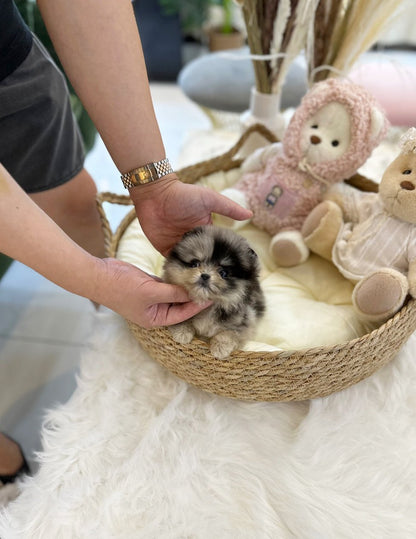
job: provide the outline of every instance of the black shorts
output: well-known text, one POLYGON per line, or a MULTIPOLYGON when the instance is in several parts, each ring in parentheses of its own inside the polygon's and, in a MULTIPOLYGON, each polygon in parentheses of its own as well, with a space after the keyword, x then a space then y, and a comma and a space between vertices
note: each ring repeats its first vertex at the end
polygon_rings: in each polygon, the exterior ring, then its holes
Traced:
POLYGON ((33 193, 56 187, 70 180, 83 168, 84 154, 82 139, 70 105, 69 95, 65 79, 40 41, 34 36, 32 49, 26 58, 13 73, 0 82, 0 161, 3 165, 26 192, 33 193))

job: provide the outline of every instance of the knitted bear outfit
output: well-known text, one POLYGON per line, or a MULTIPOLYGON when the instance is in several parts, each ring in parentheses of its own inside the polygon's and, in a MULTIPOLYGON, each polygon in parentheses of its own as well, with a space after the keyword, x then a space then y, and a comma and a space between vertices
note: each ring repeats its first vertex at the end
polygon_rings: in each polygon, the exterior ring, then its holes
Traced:
POLYGON ((269 158, 261 170, 245 173, 234 187, 245 194, 249 207, 254 213, 252 221, 256 226, 269 232, 272 236, 283 230, 300 230, 305 219, 312 209, 321 201, 328 186, 351 177, 366 160, 375 146, 380 142, 386 131, 387 123, 376 135, 372 137, 372 109, 377 106, 376 101, 365 89, 349 82, 336 79, 331 79, 315 85, 304 97, 300 105, 294 114, 285 132, 280 151, 269 158), (308 163, 300 148, 301 134, 310 117, 323 107, 333 101, 344 106, 350 117, 350 143, 346 152, 339 158, 314 164, 308 163))

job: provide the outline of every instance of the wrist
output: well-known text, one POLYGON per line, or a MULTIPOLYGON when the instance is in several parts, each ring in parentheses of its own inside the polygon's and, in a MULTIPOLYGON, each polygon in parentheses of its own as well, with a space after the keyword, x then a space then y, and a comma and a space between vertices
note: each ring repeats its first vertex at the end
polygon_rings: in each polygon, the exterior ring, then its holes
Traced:
POLYGON ((168 159, 166 157, 160 160, 144 164, 121 174, 121 179, 123 184, 126 189, 130 189, 137 186, 142 186, 156 181, 174 172, 168 159))
POLYGON ((141 202, 148 200, 153 199, 157 197, 167 189, 169 189, 176 183, 180 181, 178 177, 174 171, 153 182, 143 185, 133 187, 129 189, 129 194, 135 206, 141 202))

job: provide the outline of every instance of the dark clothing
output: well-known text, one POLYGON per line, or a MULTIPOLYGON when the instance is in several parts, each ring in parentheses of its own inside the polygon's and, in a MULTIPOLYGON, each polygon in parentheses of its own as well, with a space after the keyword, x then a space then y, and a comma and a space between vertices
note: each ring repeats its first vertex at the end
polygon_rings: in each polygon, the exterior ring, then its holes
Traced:
POLYGON ((30 52, 32 44, 32 36, 30 31, 24 22, 13 1, 14 0, 0 0, 0 82, 10 74, 21 64, 30 52))
POLYGON ((0 0, 0 74, 8 73, 2 80, 0 76, 0 161, 22 188, 29 193, 40 192, 66 183, 82 170, 84 161, 84 150, 81 136, 71 108, 69 95, 65 79, 39 40, 30 32, 17 11, 12 0, 0 0))

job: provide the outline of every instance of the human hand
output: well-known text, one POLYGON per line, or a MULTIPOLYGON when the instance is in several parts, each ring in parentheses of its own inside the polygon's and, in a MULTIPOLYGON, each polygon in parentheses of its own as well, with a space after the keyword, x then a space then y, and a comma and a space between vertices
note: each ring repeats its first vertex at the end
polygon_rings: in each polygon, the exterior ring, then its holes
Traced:
POLYGON ((105 259, 96 259, 97 266, 97 275, 95 289, 89 298, 111 309, 132 322, 146 328, 173 325, 188 319, 210 305, 211 301, 203 305, 192 302, 184 289, 178 286, 165 283, 128 263, 111 258, 105 259))
POLYGON ((236 220, 244 220, 252 218, 252 212, 244 208, 222 195, 208 188, 196 185, 191 185, 183 183, 177 179, 176 175, 170 175, 164 179, 132 189, 130 195, 134 203, 137 215, 144 233, 155 248, 165 256, 176 243, 180 240, 184 233, 200 225, 212 224, 212 212, 220 214, 236 220))

